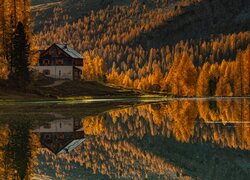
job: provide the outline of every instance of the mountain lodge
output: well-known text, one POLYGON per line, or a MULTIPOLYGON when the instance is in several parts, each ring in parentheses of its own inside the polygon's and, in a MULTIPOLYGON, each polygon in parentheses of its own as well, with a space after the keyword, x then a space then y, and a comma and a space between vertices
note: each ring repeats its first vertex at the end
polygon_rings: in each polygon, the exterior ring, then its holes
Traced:
POLYGON ((66 44, 56 44, 56 43, 52 45, 47 49, 43 51, 40 51, 40 56, 38 64, 35 68, 37 70, 41 73, 42 73, 46 76, 56 79, 69 79, 71 80, 80 79, 82 74, 83 66, 83 57, 75 50, 70 47, 66 44))

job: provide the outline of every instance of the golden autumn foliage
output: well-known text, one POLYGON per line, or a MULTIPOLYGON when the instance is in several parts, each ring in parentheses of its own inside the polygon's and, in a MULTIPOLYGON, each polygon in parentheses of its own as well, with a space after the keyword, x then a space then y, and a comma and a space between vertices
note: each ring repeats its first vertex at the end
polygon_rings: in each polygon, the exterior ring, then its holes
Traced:
MULTIPOLYGON (((216 149, 226 148, 223 153, 228 151, 239 152, 238 150, 249 151, 250 149, 249 107, 250 103, 248 99, 234 99, 200 100, 191 100, 171 101, 164 103, 158 103, 139 105, 111 110, 102 114, 83 118, 82 123, 86 138, 82 145, 69 154, 62 154, 57 156, 43 149, 41 152, 46 159, 44 166, 54 166, 56 173, 55 177, 60 178, 65 178, 76 166, 84 171, 88 169, 98 176, 103 175, 112 178, 136 178, 140 179, 152 177, 156 174, 167 178, 170 172, 174 176, 177 172, 182 179, 186 167, 200 167, 204 161, 200 162, 201 158, 193 158, 192 153, 187 150, 182 148, 193 146, 193 151, 199 150, 199 146, 205 147, 206 151, 209 145, 212 150, 212 155, 216 149), (169 155, 173 158, 179 157, 180 162, 184 163, 185 165, 178 166, 178 160, 175 162, 169 161, 169 155), (165 152, 166 156, 163 155, 159 156, 159 151, 165 152), (181 146, 181 153, 179 151, 178 146, 181 146), (62 161, 68 163, 57 164, 62 161), (169 146, 174 146, 172 150, 169 146), (187 154, 190 155, 188 160, 187 154)), ((205 154, 202 150, 199 154, 205 154)))
POLYGON ((37 154, 40 146, 40 142, 37 136, 28 130, 26 134, 26 130, 22 129, 13 129, 13 127, 7 123, 1 124, 0 129, 0 179, 23 179, 28 180, 33 178, 34 172, 34 167, 38 165, 37 158, 37 154), (16 132, 20 132, 20 130, 25 132, 17 135, 16 132))
POLYGON ((69 165, 67 166, 59 166, 57 163, 56 178, 64 178, 68 176, 65 172, 69 171, 74 168, 69 164, 73 161, 77 163, 82 167, 91 170, 94 174, 98 174, 105 175, 110 178, 136 178, 140 179, 145 178, 153 174, 164 177, 168 177, 171 172, 174 176, 178 173, 181 178, 184 170, 175 165, 166 161, 160 157, 137 147, 136 145, 125 140, 111 141, 101 137, 94 138, 89 138, 84 142, 83 147, 84 151, 81 150, 81 148, 76 149, 75 154, 70 155, 68 154, 64 154, 57 156, 45 151, 42 152, 45 157, 51 157, 54 161, 46 163, 52 165, 59 160, 66 160, 69 165))
POLYGON ((150 133, 152 136, 159 135, 170 137, 170 135, 174 136, 177 141, 184 142, 189 142, 190 140, 195 138, 198 143, 201 140, 232 148, 239 148, 243 150, 250 150, 250 139, 246 132, 250 131, 247 124, 250 116, 249 111, 249 102, 246 98, 242 100, 220 100, 216 101, 192 100, 175 101, 164 104, 146 105, 142 105, 131 108, 116 110, 105 113, 105 115, 101 116, 89 117, 83 120, 84 128, 89 136, 90 135, 104 136, 110 140, 117 140, 124 137, 128 138, 135 135, 140 138, 144 137, 146 133, 150 133), (229 131, 233 134, 227 134, 227 124, 231 124, 229 123, 235 124, 234 131, 229 131), (204 121, 204 125, 201 124, 201 133, 196 133, 196 124, 199 124, 202 119, 204 121), (244 131, 244 135, 238 138, 238 131, 244 131), (220 125, 223 130, 222 132, 216 127, 220 125), (242 126, 238 126, 238 123, 242 123, 242 126), (237 138, 231 140, 231 136, 237 138), (221 121, 223 124, 216 124, 221 121), (202 127, 205 127, 204 132, 202 127), (220 137, 218 138, 218 132, 220 137))
MULTIPOLYGON (((28 64, 33 65, 37 63, 38 57, 38 50, 34 43, 35 42, 33 38, 31 27, 31 19, 30 15, 31 11, 30 4, 30 0, 8 1, 10 0, 0 0, 0 38, 1 36, 0 43, 0 79, 7 79, 10 73, 15 73, 14 62, 16 57, 14 53, 17 52, 14 48, 15 41, 16 39, 14 38, 16 34, 18 24, 21 23, 23 26, 25 33, 26 39, 28 44, 27 49, 28 55, 27 53, 27 58, 28 64)), ((17 50, 20 51, 20 49, 17 50)))
POLYGON ((231 96, 233 95, 229 80, 231 72, 231 63, 227 63, 227 62, 223 60, 221 65, 220 66, 220 77, 218 82, 217 85, 215 93, 216 96, 231 96))
MULTIPOLYGON (((250 42, 250 35, 249 31, 229 34, 225 35, 223 34, 211 36, 210 39, 202 40, 182 40, 175 44, 154 48, 140 43, 141 36, 166 24, 175 16, 183 13, 182 10, 199 2, 195 1, 178 1, 174 2, 164 1, 153 1, 154 6, 153 8, 139 1, 135 1, 128 6, 116 6, 108 7, 98 11, 94 11, 75 22, 66 24, 58 27, 53 25, 47 26, 38 34, 36 42, 40 49, 44 49, 56 42, 61 43, 66 42, 80 52, 83 53, 87 50, 91 57, 99 56, 105 62, 106 68, 105 74, 107 78, 107 82, 112 84, 141 90, 162 91, 178 96, 208 96, 221 95, 230 96, 235 95, 234 88, 228 86, 225 91, 219 87, 216 95, 216 85, 221 86, 228 83, 222 77, 219 81, 220 72, 213 72, 224 58, 227 62, 232 61, 236 61, 236 56, 244 51, 250 42), (208 84, 206 89, 202 89, 197 90, 198 84, 202 84, 202 77, 198 80, 199 74, 204 73, 200 70, 206 62, 210 64, 208 84), (171 3, 175 4, 176 8, 164 11, 171 3)), ((97 70, 90 63, 86 63, 87 68, 86 79, 97 70), (93 67, 92 71, 89 67, 93 67)), ((54 20, 56 25, 60 17, 56 12, 61 10, 56 9, 54 20)), ((97 79, 94 75, 91 79, 97 79)), ((229 85, 232 86, 232 81, 229 85)))
POLYGON ((98 135, 102 133, 103 132, 104 120, 102 116, 99 116, 95 117, 89 117, 85 118, 85 121, 83 123, 84 133, 88 135, 90 134, 94 135, 98 135))
POLYGON ((194 131, 195 123, 193 122, 197 121, 198 116, 198 112, 196 106, 196 102, 194 101, 185 101, 181 102, 175 101, 177 102, 170 103, 169 105, 165 106, 167 111, 169 120, 173 123, 171 123, 172 132, 175 137, 177 141, 185 142, 189 142, 190 138, 194 135, 194 131))
POLYGON ((211 102, 205 101, 197 101, 200 116, 205 122, 210 124, 211 128, 218 129, 212 134, 205 130, 203 135, 206 141, 211 141, 214 143, 218 144, 223 147, 238 148, 244 150, 250 150, 250 138, 248 134, 250 133, 249 122, 250 114, 249 109, 250 103, 247 99, 240 100, 227 100, 217 101, 216 104, 211 102), (234 130, 229 133, 226 128, 226 124, 233 124, 234 130), (214 122, 218 122, 219 119, 222 123, 221 130, 217 128, 220 127, 214 122))
POLYGON ((242 93, 240 94, 245 95, 249 95, 250 93, 250 46, 249 44, 247 48, 243 53, 243 55, 241 59, 239 59, 240 63, 239 63, 241 67, 240 66, 241 74, 241 79, 242 89, 242 93))
MULTIPOLYGON (((195 96, 196 85, 197 77, 197 71, 190 59, 186 53, 183 53, 182 57, 178 66, 177 67, 176 73, 174 74, 173 81, 179 85, 175 85, 176 88, 173 89, 175 89, 172 93, 179 96, 195 96)), ((171 79, 170 80, 171 82, 171 79)))
POLYGON ((82 78, 86 80, 102 80, 104 79, 105 71, 106 73, 106 68, 104 60, 98 56, 94 57, 93 59, 88 55, 86 55, 85 58, 83 67, 83 76, 82 78))
POLYGON ((185 51, 179 61, 179 57, 175 57, 174 64, 170 70, 169 74, 168 74, 166 79, 165 86, 169 87, 172 94, 180 96, 195 96, 196 92, 197 74, 198 74, 196 69, 191 60, 186 53, 185 51))
POLYGON ((7 60, 3 57, 0 57, 0 79, 2 79, 6 80, 8 78, 9 72, 8 68, 8 64, 7 60))
MULTIPOLYGON (((114 61, 113 63, 112 70, 106 72, 107 82, 121 86, 144 90, 152 90, 157 89, 157 91, 164 90, 176 96, 245 96, 249 95, 249 50, 249 45, 246 50, 237 52, 236 61, 229 61, 223 60, 221 64, 217 63, 211 64, 207 62, 200 68, 195 66, 193 62, 193 58, 189 51, 185 47, 182 53, 175 53, 173 63, 168 72, 164 73, 158 63, 154 62, 139 70, 139 76, 133 69, 128 69, 124 72, 119 69, 114 61)), ((88 56, 84 64, 86 70, 85 77, 87 79, 97 79, 95 74, 98 71, 103 75, 103 70, 98 70, 91 60, 88 56)), ((150 53, 152 57, 154 53, 152 49, 150 53)))
POLYGON ((217 84, 215 95, 218 96, 248 96, 250 93, 250 89, 249 85, 250 79, 250 59, 249 55, 250 51, 250 46, 248 46, 246 50, 242 52, 239 52, 237 56, 236 61, 230 62, 223 61, 221 65, 220 66, 220 73, 219 80, 217 84))
POLYGON ((0 140, 1 138, 0 143, 0 177, 1 179, 4 174, 6 170, 5 163, 5 159, 6 153, 3 149, 6 147, 9 142, 9 136, 10 132, 9 128, 7 124, 3 125, 1 125, 0 128, 0 140))
POLYGON ((209 96, 209 73, 210 65, 207 61, 203 66, 200 73, 199 74, 198 81, 197 79, 197 84, 196 95, 199 96, 209 96))

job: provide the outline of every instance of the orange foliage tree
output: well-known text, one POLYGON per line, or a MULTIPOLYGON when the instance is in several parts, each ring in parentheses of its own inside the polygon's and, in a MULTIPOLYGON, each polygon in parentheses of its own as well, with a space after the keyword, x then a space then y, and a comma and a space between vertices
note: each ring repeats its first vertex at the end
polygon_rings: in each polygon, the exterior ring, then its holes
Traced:
POLYGON ((98 80, 105 81, 105 78, 106 68, 104 60, 98 56, 97 56, 92 59, 91 56, 86 56, 85 61, 84 59, 83 72, 82 78, 85 80, 98 80))

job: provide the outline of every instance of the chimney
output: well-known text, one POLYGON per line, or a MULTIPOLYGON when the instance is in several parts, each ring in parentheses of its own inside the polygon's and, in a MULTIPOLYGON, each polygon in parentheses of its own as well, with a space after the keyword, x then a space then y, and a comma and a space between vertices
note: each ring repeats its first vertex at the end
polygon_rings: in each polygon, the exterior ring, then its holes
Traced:
POLYGON ((68 46, 65 42, 64 47, 64 49, 67 49, 68 46))

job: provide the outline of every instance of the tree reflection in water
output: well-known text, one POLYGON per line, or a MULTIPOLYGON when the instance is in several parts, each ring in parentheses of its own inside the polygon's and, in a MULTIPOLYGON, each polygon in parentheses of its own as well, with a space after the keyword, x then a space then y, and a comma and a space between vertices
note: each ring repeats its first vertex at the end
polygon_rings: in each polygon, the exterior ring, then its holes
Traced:
POLYGON ((165 178, 177 179, 181 177, 189 178, 238 179, 244 179, 250 176, 250 169, 250 134, 249 109, 250 103, 249 99, 228 99, 224 100, 192 100, 170 101, 162 103, 139 105, 123 108, 108 111, 99 115, 85 117, 77 123, 79 127, 74 126, 73 131, 78 133, 78 137, 68 136, 69 132, 61 132, 65 137, 69 137, 75 139, 84 139, 68 152, 61 150, 72 146, 67 146, 73 139, 67 139, 66 143, 57 151, 62 153, 54 153, 45 146, 41 140, 41 133, 37 132, 34 127, 28 124, 18 125, 14 126, 10 123, 1 124, 0 157, 2 161, 0 169, 1 175, 7 175, 8 171, 17 173, 20 178, 35 176, 48 176, 54 178, 137 178, 141 179, 146 178, 165 178), (19 134, 21 138, 15 136, 15 134, 19 134), (39 145, 38 138, 40 138, 41 145, 39 145), (39 151, 35 147, 40 146, 39 151), (22 154, 23 159, 19 159, 22 154), (38 161, 35 160, 37 156, 38 161))
POLYGON ((114 140, 136 136, 142 138, 148 134, 152 136, 161 135, 169 138, 174 137, 177 141, 189 143, 190 142, 210 142, 221 147, 238 148, 242 150, 250 150, 250 119, 249 121, 250 114, 249 109, 250 105, 250 101, 245 99, 240 100, 229 100, 217 101, 216 104, 217 109, 210 109, 210 102, 202 100, 196 101, 190 100, 176 101, 172 101, 168 103, 142 105, 119 110, 111 111, 99 116, 89 117, 83 119, 83 124, 85 133, 91 135, 99 135, 106 136, 107 139, 114 140))
POLYGON ((40 145, 39 140, 31 131, 31 123, 27 121, 19 123, 12 122, 6 123, 0 125, 0 164, 0 179, 30 179, 33 172, 34 166, 38 165, 36 155, 39 149, 38 148, 40 145))

